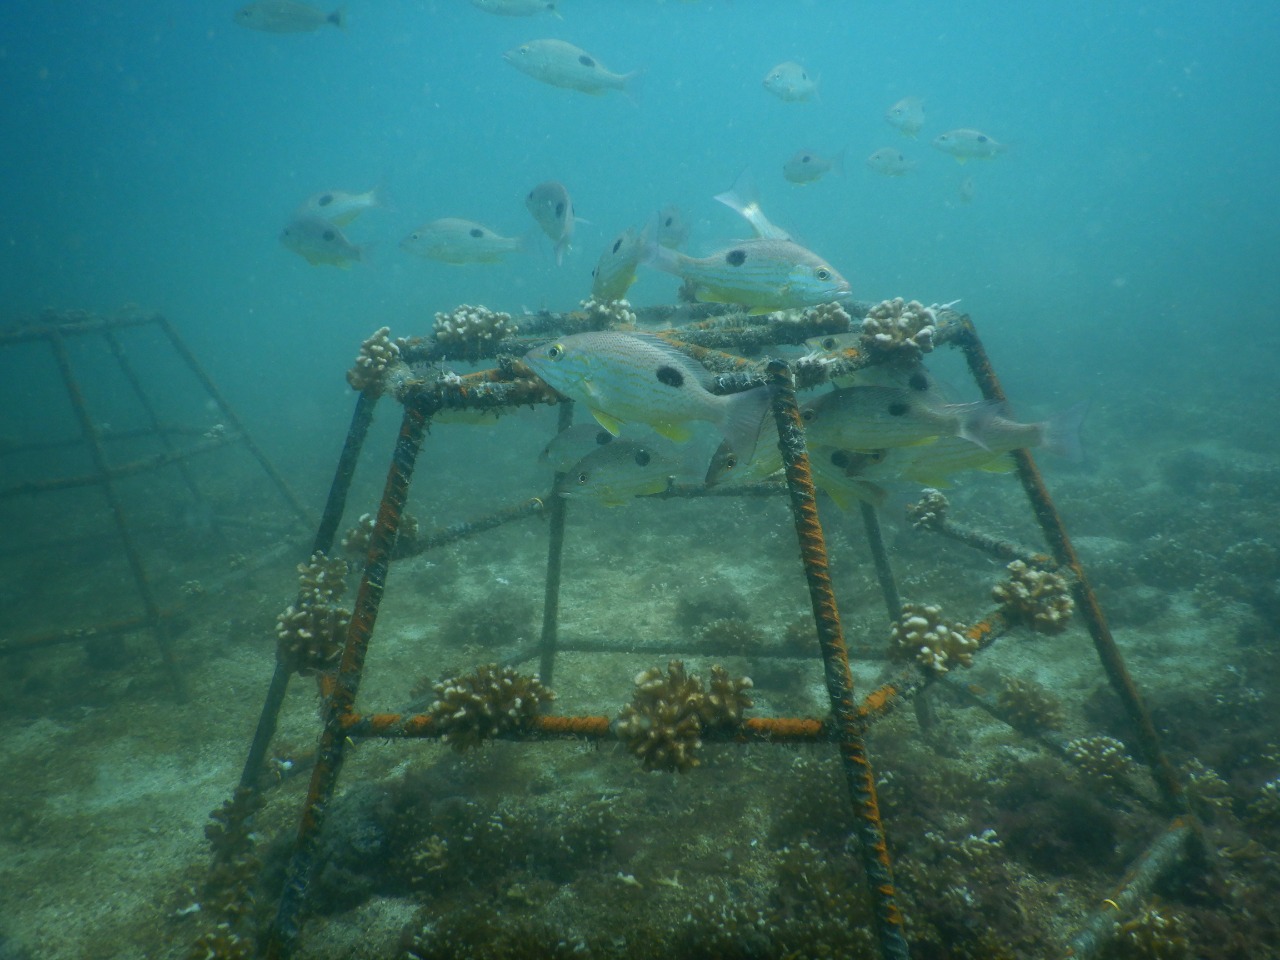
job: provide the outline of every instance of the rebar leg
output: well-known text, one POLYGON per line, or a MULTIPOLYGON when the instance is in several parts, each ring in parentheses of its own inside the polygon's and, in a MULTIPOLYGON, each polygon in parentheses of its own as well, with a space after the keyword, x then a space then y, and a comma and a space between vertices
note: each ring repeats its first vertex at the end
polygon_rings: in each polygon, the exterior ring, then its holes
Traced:
MULTIPOLYGON (((552 493, 548 505, 550 529, 540 652, 539 678, 542 684, 551 687, 558 639, 558 617, 564 536, 567 508, 566 499, 552 493)), ((571 425, 573 417, 573 403, 565 403, 560 406, 558 422, 558 432, 563 432, 571 425)), ((557 473, 554 481, 557 485, 564 474, 557 473)))
POLYGON ((842 760, 857 819, 855 828, 869 896, 872 900, 881 957, 885 960, 906 960, 909 956, 901 912, 897 905, 884 828, 879 812, 874 773, 866 746, 862 722, 854 700, 853 681, 830 577, 824 538, 816 507, 816 496, 791 371, 785 361, 770 361, 766 373, 772 394, 772 410, 776 422, 791 504, 824 663, 824 670, 842 760))

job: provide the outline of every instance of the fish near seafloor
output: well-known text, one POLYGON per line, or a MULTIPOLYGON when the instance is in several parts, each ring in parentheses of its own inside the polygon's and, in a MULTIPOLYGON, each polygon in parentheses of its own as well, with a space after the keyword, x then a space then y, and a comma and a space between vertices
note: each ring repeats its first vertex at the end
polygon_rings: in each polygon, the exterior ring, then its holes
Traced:
POLYGON ((597 301, 615 301, 624 298, 635 280, 638 266, 645 253, 646 242, 644 235, 629 227, 615 238, 602 253, 592 273, 593 278, 592 297, 597 301))
POLYGON ((377 187, 362 193, 352 193, 336 190, 324 191, 314 194, 301 204, 297 211, 298 216, 307 215, 321 217, 340 227, 345 227, 365 211, 381 205, 377 187))
POLYGON ((956 129, 941 134, 933 140, 933 146, 943 152, 953 156, 961 165, 971 158, 990 159, 1008 149, 1007 145, 998 142, 986 134, 974 129, 956 129))
POLYGON ((330 265, 345 269, 363 258, 362 248, 350 242, 334 224, 322 218, 313 216, 298 216, 291 220, 283 229, 280 235, 280 242, 289 250, 301 256, 313 265, 330 265))
POLYGON ((886 176, 902 176, 916 167, 916 162, 908 158, 895 148, 886 147, 877 150, 870 155, 866 161, 867 166, 874 171, 886 176))
POLYGON ((503 56, 506 61, 525 74, 550 85, 596 95, 612 90, 618 90, 630 94, 639 71, 621 74, 611 72, 585 51, 567 42, 555 39, 541 39, 526 43, 507 51, 503 56))
POLYGON ((575 221, 572 201, 566 187, 558 181, 548 181, 537 184, 527 195, 524 203, 537 224, 554 244, 556 265, 562 265, 564 254, 571 242, 575 221))
POLYGON ((295 0, 255 0, 235 12, 234 21, 244 27, 270 33, 295 33, 312 32, 328 25, 342 28, 344 24, 344 14, 340 9, 329 13, 295 0))
POLYGON ((885 114, 885 118, 888 123, 896 128, 905 136, 915 138, 924 125, 923 101, 917 97, 909 96, 903 98, 890 107, 885 114))
POLYGON ((682 467, 681 462, 662 446, 618 437, 613 442, 592 451, 568 468, 555 486, 554 493, 562 497, 576 499, 593 499, 609 506, 620 505, 635 497, 659 493, 667 489, 682 467))
POLYGON ((770 69, 762 81, 764 88, 784 101, 791 102, 807 101, 813 98, 818 86, 801 64, 791 61, 785 61, 770 69))
POLYGON ((707 257, 696 258, 649 243, 645 262, 682 278, 698 300, 742 305, 753 315, 826 303, 850 294, 850 285, 836 270, 814 253, 788 240, 758 238, 742 241, 707 257))
POLYGON ((806 437, 815 445, 844 450, 867 451, 929 443, 941 437, 958 436, 983 449, 990 449, 986 438, 990 422, 999 408, 999 402, 985 401, 969 404, 934 404, 915 392, 898 387, 873 385, 847 387, 820 394, 800 405, 806 437))
POLYGON ((471 4, 479 9, 492 14, 511 17, 532 16, 543 12, 550 13, 558 19, 562 19, 557 9, 557 0, 470 0, 471 4))
POLYGON ((753 451, 768 402, 768 392, 763 386, 733 395, 716 395, 708 389, 712 377, 705 368, 661 339, 650 335, 604 331, 575 334, 531 350, 523 359, 535 374, 559 393, 585 405, 599 423, 615 436, 626 422, 645 423, 667 438, 681 441, 690 437, 692 421, 708 421, 717 427, 733 449, 747 456, 753 451))
POLYGON ((832 171, 840 175, 844 174, 844 150, 831 157, 825 157, 807 149, 800 149, 783 165, 783 175, 790 183, 805 184, 813 183, 832 171))
POLYGON ((456 265, 501 262, 507 255, 523 250, 523 241, 519 238, 505 237, 476 222, 459 218, 443 218, 423 224, 399 242, 402 249, 415 255, 456 265))

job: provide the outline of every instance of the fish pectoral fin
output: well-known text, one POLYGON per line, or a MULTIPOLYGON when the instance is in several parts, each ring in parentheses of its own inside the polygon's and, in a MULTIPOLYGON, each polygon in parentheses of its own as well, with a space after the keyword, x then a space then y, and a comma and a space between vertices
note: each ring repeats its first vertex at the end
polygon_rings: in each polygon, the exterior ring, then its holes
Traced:
POLYGON ((591 413, 598 423, 613 436, 618 436, 622 426, 622 422, 601 410, 596 409, 592 409, 591 413))
POLYGON ((652 428, 662 436, 675 442, 685 442, 692 436, 692 432, 688 425, 681 423, 666 422, 649 424, 652 428))

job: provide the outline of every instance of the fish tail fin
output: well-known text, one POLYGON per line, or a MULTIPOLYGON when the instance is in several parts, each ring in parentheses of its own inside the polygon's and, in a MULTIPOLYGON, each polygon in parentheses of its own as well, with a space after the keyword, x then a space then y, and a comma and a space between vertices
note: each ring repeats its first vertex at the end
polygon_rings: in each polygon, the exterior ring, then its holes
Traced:
POLYGON ((1085 400, 1055 414, 1041 424, 1041 444, 1046 450, 1071 462, 1076 463, 1082 462, 1084 458, 1083 448, 1080 439, 1080 430, 1090 405, 1089 401, 1085 400))
POLYGON ((655 213, 653 217, 648 221, 641 234, 642 252, 639 262, 678 276, 681 275, 680 262, 682 256, 679 252, 661 245, 659 241, 660 235, 660 213, 655 213))
POLYGON ((724 204, 749 221, 751 220, 751 212, 760 209, 758 192, 754 178, 749 168, 744 168, 737 177, 733 185, 729 190, 715 195, 713 199, 724 204))
POLYGON ((959 415, 956 436, 974 443, 984 449, 990 449, 989 437, 993 420, 1004 411, 1004 403, 997 400, 991 400, 957 405, 959 415))
POLYGON ((728 444, 737 457, 739 463, 747 463, 752 459, 769 406, 770 392, 766 386, 760 386, 725 398, 723 419, 721 429, 728 444))
POLYGON ((622 76, 622 85, 621 89, 624 95, 637 107, 641 106, 644 87, 644 80, 648 68, 641 67, 622 76))

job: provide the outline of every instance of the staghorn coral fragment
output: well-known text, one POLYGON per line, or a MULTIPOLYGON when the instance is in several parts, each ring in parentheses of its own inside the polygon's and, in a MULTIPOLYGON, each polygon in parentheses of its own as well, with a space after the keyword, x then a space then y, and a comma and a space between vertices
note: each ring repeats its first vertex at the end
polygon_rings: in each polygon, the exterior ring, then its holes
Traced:
POLYGON ((1038 632, 1048 634, 1060 633, 1066 630, 1074 610, 1074 603, 1067 580, 1058 573, 1033 567, 1021 560, 1015 560, 1006 566, 1011 578, 993 587, 992 598, 1002 606, 1009 617, 1026 623, 1038 632))
POLYGON ((308 563, 298 565, 299 591, 296 601, 285 609, 277 618, 277 658, 303 675, 329 670, 341 652, 351 612, 338 606, 336 601, 345 591, 348 565, 340 559, 328 560, 322 552, 316 552, 308 563))
POLYGON ((384 389, 388 370, 396 365, 403 366, 400 361, 400 348, 389 338, 390 328, 383 326, 363 342, 353 365, 346 374, 347 383, 358 392, 370 389, 380 392, 384 389))
POLYGON ((635 677, 636 691, 630 704, 624 708, 615 722, 614 732, 641 761, 644 769, 686 772, 700 764, 696 752, 701 745, 701 733, 709 725, 738 725, 743 711, 753 705, 745 691, 751 688, 750 678, 732 678, 720 666, 712 667, 712 689, 708 695, 699 676, 688 674, 682 661, 671 660, 665 672, 655 667, 635 677))
POLYGON ((521 675, 511 668, 488 663, 477 668, 471 673, 445 680, 433 685, 437 698, 428 711, 437 729, 442 730, 442 740, 461 752, 504 733, 528 729, 543 704, 555 699, 555 694, 534 677, 521 675))
POLYGON ((933 308, 924 306, 917 301, 906 302, 901 297, 884 301, 870 308, 862 324, 862 347, 867 354, 882 361, 903 362, 917 362, 922 355, 933 350, 936 331, 936 316, 933 308))
POLYGON ((889 653, 892 658, 900 660, 913 659, 934 672, 945 673, 955 664, 970 666, 980 642, 967 636, 963 625, 949 622, 942 618, 940 607, 905 602, 900 618, 892 624, 889 653))

